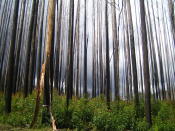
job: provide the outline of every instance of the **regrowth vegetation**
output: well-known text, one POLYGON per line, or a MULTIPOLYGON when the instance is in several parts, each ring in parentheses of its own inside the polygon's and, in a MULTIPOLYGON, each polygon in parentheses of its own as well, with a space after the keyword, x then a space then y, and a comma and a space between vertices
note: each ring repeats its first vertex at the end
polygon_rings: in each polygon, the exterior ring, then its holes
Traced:
MULTIPOLYGON (((66 101, 66 96, 58 96, 55 90, 54 97, 52 104, 53 108, 52 107, 53 114, 55 117, 57 129, 95 130, 103 131, 108 130, 112 130, 121 131, 125 130, 144 131, 150 130, 151 131, 157 130, 162 131, 173 131, 175 128, 175 108, 172 102, 164 101, 165 102, 158 101, 152 104, 152 111, 153 125, 151 129, 149 129, 149 125, 147 124, 146 119, 144 113, 144 102, 140 100, 140 115, 136 117, 136 113, 133 101, 131 102, 122 101, 116 102, 111 102, 111 108, 112 109, 108 110, 105 100, 105 96, 100 96, 96 98, 90 99, 83 98, 79 99, 75 97, 71 98, 69 110, 65 107, 66 101)), ((22 93, 18 93, 13 97, 12 104, 12 111, 9 115, 3 114, 4 107, 3 109, 4 104, 2 95, 1 94, 0 112, 1 116, 0 117, 0 123, 4 125, 8 125, 13 126, 13 128, 21 127, 21 131, 23 129, 29 128, 31 121, 32 121, 33 111, 35 107, 35 101, 36 93, 34 93, 25 99, 21 98, 22 93)), ((50 124, 50 120, 46 118, 46 122, 42 124, 42 113, 46 111, 43 107, 39 113, 39 117, 38 121, 35 126, 35 129, 46 130, 52 130, 48 128, 50 124)), ((0 125, 0 129, 4 129, 0 125)))

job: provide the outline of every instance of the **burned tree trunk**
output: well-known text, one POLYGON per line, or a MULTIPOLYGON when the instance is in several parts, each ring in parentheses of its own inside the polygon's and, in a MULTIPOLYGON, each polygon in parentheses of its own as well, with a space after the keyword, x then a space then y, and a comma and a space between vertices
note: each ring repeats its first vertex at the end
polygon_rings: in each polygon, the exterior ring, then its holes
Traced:
POLYGON ((109 53, 109 40, 108 25, 108 5, 107 0, 106 0, 105 7, 105 23, 106 37, 106 78, 107 82, 106 87, 106 96, 108 109, 110 109, 110 68, 109 53))
POLYGON ((16 34, 17 26, 18 16, 19 4, 19 0, 17 0, 15 1, 14 10, 13 18, 12 21, 13 19, 12 26, 12 33, 10 43, 10 51, 8 63, 7 72, 6 80, 5 93, 5 111, 6 113, 10 113, 11 111, 11 102, 12 98, 13 84, 13 80, 14 76, 13 78, 14 66, 14 58, 15 60, 14 56, 15 46, 16 34))
POLYGON ((141 29, 142 37, 142 42, 143 46, 142 44, 143 56, 143 64, 144 74, 144 78, 145 94, 145 109, 146 119, 149 125, 150 128, 152 124, 151 115, 151 101, 150 84, 149 68, 148 53, 148 44, 147 39, 146 24, 145 11, 144 0, 140 0, 140 11, 141 19, 141 23, 142 31, 141 29))
MULTIPOLYGON (((39 112, 40 98, 42 94, 43 88, 46 92, 48 88, 47 88, 48 84, 46 83, 45 84, 44 83, 44 79, 46 80, 45 82, 48 82, 49 83, 48 77, 48 73, 50 64, 50 60, 51 50, 53 35, 54 23, 55 7, 55 0, 49 0, 48 11, 47 22, 48 20, 47 26, 46 39, 45 43, 46 45, 46 58, 43 65, 42 64, 42 69, 40 77, 39 84, 37 88, 37 94, 35 110, 32 123, 31 122, 31 127, 33 127, 37 120, 38 114, 39 112), (47 84, 46 88, 45 86, 47 84)), ((50 92, 47 92, 49 96, 49 101, 48 99, 49 103, 48 102, 46 103, 50 105, 46 105, 47 109, 47 111, 48 111, 52 121, 52 125, 54 130, 56 130, 55 128, 55 124, 54 124, 55 122, 52 115, 51 110, 51 106, 50 104, 51 100, 51 96, 50 92)))
MULTIPOLYGON (((114 81, 115 85, 115 99, 118 100, 120 99, 120 94, 119 96, 120 92, 119 94, 120 90, 120 87, 119 80, 120 82, 119 77, 119 43, 118 32, 117 25, 116 14, 116 10, 115 6, 112 7, 113 11, 113 38, 114 36, 113 40, 114 38, 113 42, 113 46, 114 58, 113 56, 114 60, 114 77, 115 83, 114 81)), ((113 0, 114 6, 115 4, 115 0, 113 0)))
POLYGON ((80 61, 79 63, 80 59, 79 61, 80 53, 79 54, 80 49, 80 34, 79 36, 80 30, 80 0, 78 0, 77 12, 76 25, 76 35, 77 49, 77 66, 76 81, 76 96, 79 97, 79 93, 82 93, 80 92, 79 91, 79 86, 80 72, 80 67, 79 69, 80 65, 80 61))
POLYGON ((67 98, 66 97, 67 101, 66 99, 67 109, 69 105, 69 99, 72 99, 73 89, 73 57, 74 57, 73 53, 74 55, 73 50, 74 50, 73 43, 73 37, 74 21, 74 0, 70 0, 69 15, 69 31, 68 46, 68 71, 67 86, 66 96, 67 98))
POLYGON ((31 45, 33 31, 34 29, 34 15, 36 12, 35 8, 36 4, 36 0, 34 0, 32 6, 32 10, 30 22, 29 29, 29 31, 27 43, 26 56, 25 70, 24 85, 24 97, 27 97, 29 92, 29 88, 31 87, 28 87, 28 81, 29 83, 28 79, 29 81, 28 77, 30 66, 29 66, 31 58, 30 60, 30 56, 32 44, 31 45))
POLYGON ((56 55, 56 59, 57 57, 56 62, 55 77, 55 86, 58 90, 59 95, 60 93, 60 86, 58 85, 60 85, 59 81, 60 77, 59 76, 61 72, 59 70, 60 64, 59 63, 60 59, 60 55, 61 49, 60 50, 61 45, 60 47, 61 43, 61 35, 62 23, 61 25, 62 20, 62 16, 63 6, 62 8, 63 4, 63 0, 59 1, 61 2, 60 5, 60 11, 58 20, 58 24, 57 37, 57 42, 56 55))
POLYGON ((136 115, 138 116, 139 108, 139 101, 138 86, 138 82, 137 71, 136 58, 135 49, 134 34, 133 25, 132 18, 131 9, 130 0, 126 0, 126 4, 128 17, 127 16, 128 20, 127 18, 129 25, 129 30, 130 38, 129 36, 130 40, 130 44, 131 50, 130 48, 131 53, 131 57, 132 61, 131 61, 132 63, 133 77, 134 93, 134 99, 136 111, 136 115))
POLYGON ((85 1, 85 6, 84 13, 85 11, 84 18, 84 95, 86 98, 87 94, 87 45, 86 30, 86 14, 87 16, 86 11, 86 0, 85 1))
POLYGON ((172 0, 168 0, 169 13, 170 19, 171 27, 173 38, 174 41, 173 41, 175 45, 175 20, 174 16, 175 18, 174 14, 175 16, 174 9, 174 1, 172 0))

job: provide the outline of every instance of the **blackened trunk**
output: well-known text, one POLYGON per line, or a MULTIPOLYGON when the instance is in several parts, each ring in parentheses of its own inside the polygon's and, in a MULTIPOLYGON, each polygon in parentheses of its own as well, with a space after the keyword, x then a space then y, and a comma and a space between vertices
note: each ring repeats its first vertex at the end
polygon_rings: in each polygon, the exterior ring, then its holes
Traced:
POLYGON ((33 6, 36 6, 36 0, 34 0, 32 6, 31 21, 30 19, 29 31, 27 43, 26 56, 25 71, 24 86, 24 97, 27 97, 29 90, 30 87, 28 87, 28 79, 29 81, 28 77, 30 66, 29 67, 30 63, 31 58, 30 60, 31 47, 32 43, 31 45, 33 31, 34 29, 34 14, 36 13, 35 9, 37 9, 33 6))
POLYGON ((67 103, 67 109, 69 105, 69 99, 72 99, 73 89, 73 55, 74 57, 73 52, 73 30, 74 26, 73 28, 74 24, 74 0, 70 0, 69 16, 69 33, 68 48, 68 71, 67 86, 66 97, 67 95, 67 100, 66 105, 67 103))
POLYGON ((11 111, 11 104, 12 96, 13 84, 13 80, 14 64, 14 58, 15 60, 14 56, 16 35, 17 24, 18 18, 19 2, 19 0, 16 0, 15 3, 14 8, 14 12, 12 26, 12 34, 10 42, 10 51, 8 64, 7 71, 6 85, 5 90, 5 111, 6 113, 10 113, 11 111))
POLYGON ((145 109, 146 119, 149 125, 150 128, 152 124, 151 115, 151 100, 150 85, 149 67, 148 54, 148 46, 147 46, 148 44, 147 39, 146 24, 145 19, 146 21, 145 15, 145 11, 144 0, 140 0, 140 9, 141 19, 141 23, 142 31, 141 29, 142 37, 142 41, 143 47, 142 45, 143 55, 143 60, 144 78, 145 94, 145 109))
POLYGON ((87 44, 86 31, 86 0, 85 1, 85 6, 84 13, 85 11, 84 18, 84 95, 86 98, 87 94, 87 44))
POLYGON ((105 11, 105 23, 106 37, 106 81, 107 79, 106 89, 107 103, 108 109, 110 109, 110 68, 109 53, 109 40, 108 25, 108 5, 107 0, 106 0, 105 11))
POLYGON ((132 61, 130 62, 132 62, 133 78, 134 94, 134 98, 136 111, 136 115, 138 116, 139 108, 139 101, 138 86, 138 81, 137 72, 136 57, 135 50, 134 35, 133 25, 132 18, 131 9, 130 0, 127 0, 126 4, 127 4, 128 17, 129 27, 130 40, 131 54, 132 61))

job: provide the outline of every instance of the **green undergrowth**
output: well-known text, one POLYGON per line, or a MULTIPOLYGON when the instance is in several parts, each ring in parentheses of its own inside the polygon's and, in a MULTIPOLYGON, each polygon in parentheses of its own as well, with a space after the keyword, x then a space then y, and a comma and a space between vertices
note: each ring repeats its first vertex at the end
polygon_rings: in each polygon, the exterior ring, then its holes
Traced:
MULTIPOLYGON (((171 102, 165 101, 152 102, 152 113, 153 125, 151 129, 149 129, 145 118, 144 111, 144 104, 142 101, 140 104, 139 114, 139 118, 135 118, 136 114, 134 107, 134 104, 131 102, 122 101, 118 102, 112 102, 110 111, 107 107, 105 103, 105 98, 102 96, 96 98, 90 99, 86 99, 84 98, 78 99, 74 97, 70 102, 69 108, 66 108, 66 100, 65 96, 58 96, 54 91, 54 97, 52 105, 52 110, 56 123, 57 128, 66 130, 68 129, 73 130, 91 131, 89 130, 98 131, 124 131, 128 130, 139 131, 175 131, 175 103, 171 102)), ((4 100, 3 95, 0 95, 0 131, 3 125, 9 125, 10 127, 17 128, 19 127, 27 130, 32 120, 35 104, 35 98, 36 94, 34 93, 28 97, 24 99, 22 95, 18 94, 13 96, 12 107, 12 112, 8 115, 4 113, 4 100)), ((35 127, 35 130, 50 130, 50 124, 42 125, 41 122, 41 118, 43 109, 42 106, 42 102, 41 102, 39 118, 35 127)))

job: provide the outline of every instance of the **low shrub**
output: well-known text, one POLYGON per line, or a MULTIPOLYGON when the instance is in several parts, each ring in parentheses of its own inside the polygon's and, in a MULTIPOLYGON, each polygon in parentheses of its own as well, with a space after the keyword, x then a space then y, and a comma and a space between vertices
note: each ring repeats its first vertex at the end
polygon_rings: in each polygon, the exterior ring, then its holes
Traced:
POLYGON ((157 116, 159 111, 160 111, 161 107, 161 102, 159 101, 157 101, 153 103, 152 106, 152 114, 153 116, 157 116))
MULTIPOLYGON (((137 131, 175 131, 175 112, 174 105, 170 102, 164 102, 166 101, 161 102, 157 101, 158 102, 152 104, 152 111, 153 125, 151 129, 148 129, 148 125, 144 117, 145 115, 144 106, 144 102, 140 101, 139 116, 137 119, 135 109, 133 102, 120 101, 116 102, 111 102, 111 107, 108 111, 106 104, 104 95, 96 98, 90 99, 83 98, 79 99, 74 97, 70 102, 69 108, 66 108, 66 96, 59 96, 56 94, 54 94, 52 106, 52 110, 56 123, 57 128, 62 129, 73 129, 87 131, 91 130, 108 131, 122 131, 126 130, 137 131)), ((0 124, 6 124, 17 127, 29 127, 33 117, 33 113, 35 106, 35 95, 32 94, 25 99, 19 96, 13 96, 12 103, 12 112, 8 115, 4 114, 3 109, 4 111, 4 103, 3 97, 0 97, 0 124)), ((44 113, 44 109, 42 106, 42 99, 41 102, 39 115, 39 119, 37 122, 37 128, 48 126, 51 124, 49 119, 45 120, 49 123, 46 125, 41 124, 42 120, 42 113, 44 113)))
POLYGON ((149 130, 149 126, 147 122, 146 123, 145 119, 140 119, 142 120, 138 120, 137 122, 134 130, 139 131, 148 131, 149 130))
POLYGON ((89 100, 82 98, 84 99, 82 99, 78 101, 77 102, 76 107, 75 105, 75 109, 73 113, 73 117, 72 120, 74 124, 74 127, 78 129, 87 129, 91 128, 92 124, 91 122, 92 122, 93 117, 94 113, 94 109, 92 104, 89 103, 89 100))
POLYGON ((173 122, 169 122, 171 121, 167 122, 162 122, 156 125, 154 125, 152 129, 155 131, 175 131, 175 123, 173 122))
POLYGON ((163 121, 165 121, 169 119, 171 115, 171 110, 169 106, 165 103, 163 104, 162 104, 159 112, 158 113, 158 118, 163 121))

